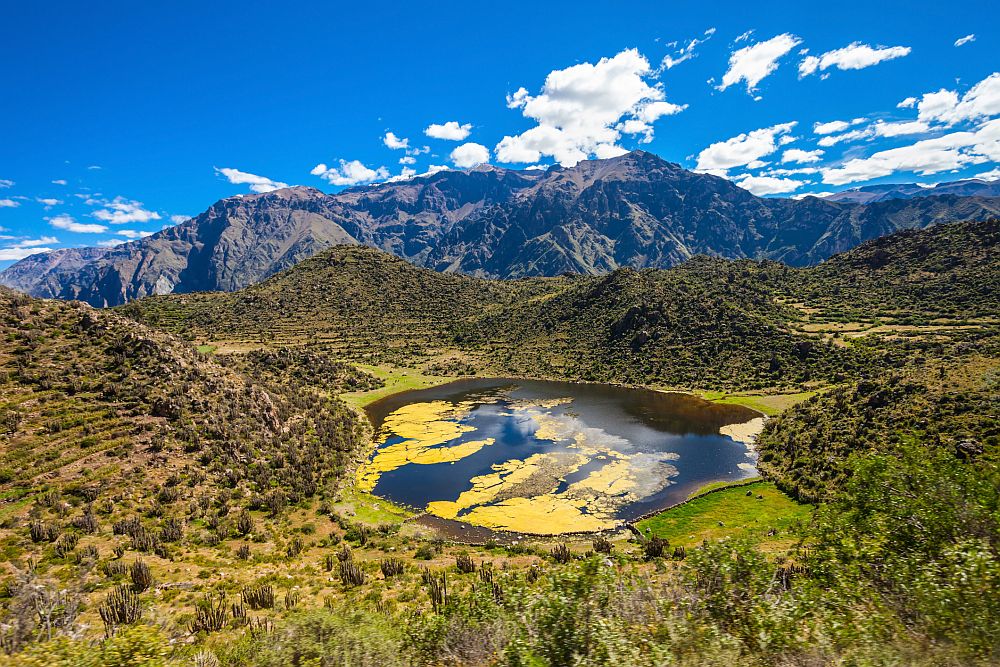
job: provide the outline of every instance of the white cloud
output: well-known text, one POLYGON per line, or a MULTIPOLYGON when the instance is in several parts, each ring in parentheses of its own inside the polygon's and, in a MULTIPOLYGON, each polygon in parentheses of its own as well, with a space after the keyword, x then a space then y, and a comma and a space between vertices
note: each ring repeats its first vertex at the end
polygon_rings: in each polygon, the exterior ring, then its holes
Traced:
POLYGON ((924 93, 918 104, 918 119, 925 122, 940 122, 950 126, 965 121, 973 121, 994 116, 1000 113, 1000 73, 994 72, 960 96, 954 91, 943 89, 933 93, 924 93))
POLYGON ((782 176, 805 175, 810 175, 820 173, 821 169, 817 167, 800 167, 791 169, 783 168, 778 168, 770 169, 763 173, 763 175, 770 176, 782 176))
POLYGON ((711 28, 705 31, 703 39, 692 39, 683 47, 679 49, 672 55, 665 55, 661 63, 661 69, 668 70, 696 56, 695 50, 697 46, 708 41, 715 32, 715 28, 711 28))
POLYGON ((120 196, 112 200, 101 200, 96 202, 105 208, 93 212, 92 216, 97 219, 114 225, 138 222, 147 222, 161 219, 161 215, 156 212, 145 210, 141 202, 126 199, 120 196))
POLYGON ((536 163, 544 156, 550 156, 567 167, 595 155, 600 157, 623 151, 616 144, 623 132, 643 134, 648 140, 652 135, 651 123, 665 115, 677 113, 686 107, 666 102, 662 85, 649 80, 656 75, 646 58, 635 49, 627 49, 610 58, 603 58, 595 64, 583 63, 549 73, 539 94, 532 96, 523 86, 507 98, 509 108, 522 110, 523 115, 538 122, 536 126, 516 136, 505 136, 495 147, 497 160, 509 163, 536 163))
POLYGON ((180 224, 190 219, 192 216, 182 215, 170 215, 170 221, 174 224, 180 224))
POLYGON ((19 202, 12 199, 6 198, 8 199, 0 199, 0 208, 15 208, 20 206, 19 202))
POLYGON ((919 100, 915 97, 910 96, 901 101, 897 104, 897 108, 914 108, 919 100))
POLYGON ((50 247, 38 246, 40 247, 10 247, 0 248, 0 261, 14 261, 23 259, 31 255, 53 251, 54 249, 50 247))
POLYGON ((50 181, 53 184, 66 186, 64 185, 67 185, 67 181, 63 179, 58 179, 50 181))
POLYGON ((107 248, 121 245, 128 242, 122 239, 107 239, 96 242, 97 247, 103 247, 107 248))
POLYGON ((788 133, 796 126, 797 122, 790 122, 745 133, 721 142, 714 143, 700 152, 697 161, 696 170, 720 174, 731 168, 749 164, 776 151, 779 145, 779 137, 788 133))
POLYGON ((813 131, 815 134, 822 135, 830 134, 843 131, 854 125, 856 125, 866 121, 867 119, 862 117, 853 119, 849 121, 836 120, 827 122, 818 122, 814 124, 813 131))
POLYGON ((927 123, 920 121, 886 122, 879 120, 871 127, 876 136, 885 137, 892 137, 924 133, 930 131, 930 127, 927 123))
POLYGON ((746 82, 747 92, 753 94, 759 82, 772 73, 778 68, 778 61, 789 52, 801 43, 801 39, 789 33, 784 33, 762 42, 735 51, 730 55, 729 67, 717 89, 721 91, 741 81, 746 82))
POLYGON ((779 178, 768 176, 753 176, 748 174, 744 174, 734 179, 737 185, 747 190, 756 195, 778 194, 791 192, 799 188, 807 182, 788 178, 779 178))
POLYGON ((974 42, 976 38, 975 34, 970 34, 956 40, 954 43, 954 47, 959 47, 969 43, 974 42))
POLYGON ((812 163, 820 161, 824 151, 820 149, 809 151, 798 149, 789 149, 783 152, 781 163, 795 162, 793 163, 812 163))
POLYGON ((407 155, 400 158, 398 162, 402 165, 411 165, 416 163, 416 158, 412 156, 407 155))
POLYGON ((1000 180, 1000 167, 988 171, 980 173, 973 177, 975 178, 987 181, 1000 180))
POLYGON ((283 188, 289 187, 287 183, 272 180, 266 177, 245 172, 232 168, 221 168, 215 167, 215 172, 225 177, 231 184, 248 184, 251 191, 258 193, 264 193, 283 188))
POLYGON ((65 203, 61 200, 53 198, 36 198, 36 202, 43 204, 46 208, 62 204, 65 203))
POLYGON ((900 172, 914 172, 925 175, 960 169, 970 165, 993 161, 1000 161, 1000 119, 986 122, 974 131, 955 132, 935 138, 918 141, 910 145, 877 152, 869 157, 852 159, 840 166, 823 170, 823 183, 839 185, 870 180, 900 172))
POLYGON ((14 181, 6 179, 0 179, 0 189, 9 188, 13 186, 15 184, 14 181))
POLYGON ((53 244, 58 244, 59 242, 58 238, 50 236, 43 236, 37 239, 22 239, 11 245, 6 249, 18 249, 37 248, 53 244))
POLYGON ((383 142, 386 147, 396 150, 401 149, 407 149, 409 146, 407 138, 401 138, 389 131, 383 136, 383 142))
POLYGON ((152 235, 154 232, 137 230, 122 229, 120 230, 116 230, 115 233, 129 239, 138 239, 147 237, 152 235))
POLYGON ((408 180, 416 176, 416 170, 408 167, 403 167, 400 174, 388 178, 385 182, 390 183, 408 180))
POLYGON ((389 172, 383 165, 373 170, 357 160, 348 161, 339 160, 340 167, 329 167, 322 163, 313 168, 310 173, 323 179, 334 185, 341 186, 350 186, 389 178, 389 172))
POLYGON ((804 77, 814 74, 817 70, 824 71, 832 67, 842 70, 854 70, 866 68, 888 60, 907 56, 911 51, 910 47, 903 46, 881 47, 874 47, 859 42, 855 42, 845 47, 826 52, 818 56, 808 56, 802 60, 799 66, 799 76, 804 77))
POLYGON ((50 225, 56 228, 76 233, 104 233, 108 231, 108 227, 100 224, 80 223, 70 216, 65 214, 62 214, 48 219, 50 225))
POLYGON ((480 144, 469 142, 461 145, 455 148, 451 153, 449 157, 456 166, 460 168, 470 168, 490 161, 490 152, 488 148, 480 144))
POLYGON ((432 124, 425 128, 424 132, 427 136, 438 139, 455 141, 459 141, 468 137, 472 128, 472 124, 461 124, 456 121, 448 121, 442 124, 432 124))
POLYGON ((854 141, 867 138, 874 136, 874 131, 870 126, 836 135, 830 135, 822 137, 817 143, 821 147, 827 148, 843 142, 854 141))

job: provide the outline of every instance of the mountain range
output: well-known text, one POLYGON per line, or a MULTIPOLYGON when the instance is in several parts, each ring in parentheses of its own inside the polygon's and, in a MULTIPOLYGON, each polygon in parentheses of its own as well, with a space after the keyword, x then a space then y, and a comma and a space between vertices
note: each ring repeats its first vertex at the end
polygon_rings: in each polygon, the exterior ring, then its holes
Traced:
POLYGON ((831 201, 869 204, 894 199, 908 199, 946 195, 989 197, 1000 197, 1000 180, 964 179, 959 181, 945 182, 932 185, 925 185, 917 183, 895 184, 881 184, 848 189, 825 197, 826 201, 831 201))
POLYGON ((486 166, 466 171, 447 171, 403 181, 353 188, 331 195, 309 187, 293 187, 262 194, 236 196, 219 201, 201 215, 140 240, 105 249, 67 249, 30 256, 0 273, 0 283, 34 296, 81 300, 96 306, 116 306, 147 295, 204 291, 232 291, 258 282, 329 247, 342 244, 362 244, 384 250, 428 269, 494 278, 606 273, 621 267, 669 268, 699 254, 729 258, 773 259, 795 266, 812 265, 867 240, 904 229, 925 227, 941 221, 985 219, 1000 214, 1000 199, 956 194, 858 203, 808 197, 800 200, 758 197, 723 178, 692 172, 647 152, 635 151, 616 158, 581 162, 573 167, 518 171, 486 166))

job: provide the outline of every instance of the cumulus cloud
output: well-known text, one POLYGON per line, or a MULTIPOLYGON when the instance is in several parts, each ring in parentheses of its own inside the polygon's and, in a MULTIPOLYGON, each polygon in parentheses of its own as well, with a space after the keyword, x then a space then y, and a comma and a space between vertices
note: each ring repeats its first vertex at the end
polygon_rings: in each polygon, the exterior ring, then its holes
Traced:
POLYGON ((781 163, 812 163, 820 161, 824 151, 820 149, 809 151, 798 149, 789 149, 783 152, 781 163))
POLYGON ((94 212, 92 216, 97 219, 114 225, 138 222, 147 222, 161 219, 161 215, 156 212, 145 210, 141 202, 126 199, 119 196, 112 200, 90 200, 86 203, 97 201, 103 208, 94 212))
POLYGON ((931 129, 929 125, 922 121, 913 121, 887 122, 879 120, 870 127, 876 136, 883 137, 891 137, 908 135, 925 133, 931 129))
POLYGON ((769 176, 753 176, 748 174, 744 174, 733 180, 738 186, 747 190, 756 195, 778 194, 792 192, 802 186, 807 182, 789 178, 781 178, 769 176))
POLYGON ((975 178, 987 181, 1000 180, 1000 167, 993 169, 989 171, 979 173, 973 178, 975 178))
POLYGON ((584 63, 548 73, 539 95, 532 95, 523 87, 507 97, 508 108, 521 110, 524 116, 537 122, 536 126, 518 135, 504 137, 494 149, 499 162, 516 163, 536 163, 544 156, 550 156, 567 167, 591 156, 606 157, 623 152, 616 144, 622 133, 641 134, 647 139, 652 137, 652 123, 663 116, 678 113, 687 107, 666 102, 662 85, 651 81, 655 74, 646 58, 635 49, 628 49, 610 58, 603 58, 596 63, 584 63))
POLYGON ((456 121, 448 121, 442 124, 432 124, 425 128, 424 132, 427 136, 438 139, 456 141, 460 141, 468 137, 472 128, 472 124, 461 124, 456 121))
POLYGON ((171 223, 176 224, 180 224, 190 219, 192 216, 182 215, 171 215, 170 218, 171 223))
POLYGON ((936 92, 923 94, 917 105, 919 120, 926 122, 939 122, 949 126, 964 121, 975 121, 1000 114, 1000 73, 994 72, 960 96, 956 91, 942 89, 936 92))
POLYGON ((53 198, 36 198, 36 202, 43 204, 47 208, 54 206, 63 204, 64 202, 61 200, 53 198))
POLYGON ((741 134, 727 140, 711 144, 698 154, 696 170, 723 176, 728 169, 749 164, 775 152, 781 144, 781 142, 796 125, 796 122, 789 122, 741 134))
POLYGON ((416 163, 416 158, 409 155, 407 155, 400 158, 398 162, 402 165, 411 165, 416 163))
POLYGON ((874 47, 859 42, 855 42, 845 47, 826 52, 818 56, 807 56, 800 62, 799 69, 800 78, 811 75, 818 71, 824 71, 832 67, 842 70, 854 70, 866 68, 888 60, 907 56, 911 51, 910 47, 903 46, 881 47, 874 47))
POLYGON ((121 239, 107 239, 96 242, 97 247, 103 247, 108 248, 118 246, 123 244, 128 241, 121 239))
POLYGON ((915 97, 910 96, 901 101, 897 104, 897 108, 914 108, 919 100, 915 97))
POLYGON ((407 149, 409 146, 407 138, 400 138, 389 130, 383 137, 383 142, 386 147, 396 150, 407 149))
POLYGON ((814 124, 813 130, 814 134, 823 135, 840 132, 847 129, 852 126, 866 121, 866 118, 856 118, 849 121, 836 120, 827 122, 818 122, 814 124))
POLYGON ((487 147, 477 143, 468 142, 457 147, 450 153, 450 158, 455 165, 460 168, 470 168, 490 161, 490 152, 487 147))
POLYGON ((789 33, 784 33, 767 40, 737 50, 731 53, 728 68, 717 88, 721 91, 740 82, 745 82, 748 94, 754 93, 759 82, 776 70, 780 59, 801 43, 801 38, 789 33))
POLYGON ((20 203, 18 201, 11 199, 8 198, 4 199, 0 199, 0 208, 15 208, 20 206, 20 203))
POLYGON ((961 169, 970 165, 993 161, 1000 161, 1000 119, 985 122, 975 131, 953 132, 939 137, 918 141, 910 145, 877 152, 866 158, 854 158, 840 166, 823 169, 823 183, 839 185, 870 180, 900 172, 913 172, 926 175, 961 169))
POLYGON ((10 188, 11 187, 15 184, 14 181, 6 179, 0 179, 0 189, 10 188))
POLYGON ((323 179, 334 185, 341 186, 350 186, 387 179, 389 175, 388 171, 383 165, 373 170, 357 160, 348 161, 340 160, 339 167, 330 167, 322 163, 313 168, 310 173, 323 179))
POLYGON ((283 188, 289 187, 287 183, 272 180, 266 177, 245 172, 232 168, 220 168, 216 167, 215 172, 224 176, 231 184, 248 184, 250 190, 257 193, 264 193, 283 188))
POLYGON ((954 47, 960 47, 964 45, 975 41, 976 37, 975 34, 970 34, 956 40, 954 43, 954 47))
POLYGON ((108 231, 108 227, 104 225, 89 223, 82 223, 78 222, 72 217, 65 214, 61 214, 48 219, 50 225, 56 228, 76 233, 104 233, 108 231))

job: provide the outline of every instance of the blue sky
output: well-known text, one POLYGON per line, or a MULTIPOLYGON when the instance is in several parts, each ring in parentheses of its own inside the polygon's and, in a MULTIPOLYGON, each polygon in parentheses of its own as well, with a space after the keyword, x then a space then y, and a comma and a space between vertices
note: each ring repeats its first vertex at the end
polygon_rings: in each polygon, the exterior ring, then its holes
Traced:
POLYGON ((482 161, 522 169, 643 148, 690 168, 726 176, 760 195, 795 196, 888 181, 935 182, 983 174, 1000 178, 1000 10, 995 2, 734 3, 708 2, 353 3, 173 2, 38 3, 8 3, 0 27, 0 56, 4 64, 0 115, 0 267, 39 249, 118 243, 150 233, 200 212, 220 198, 292 183, 327 190, 442 168, 468 167, 482 161))

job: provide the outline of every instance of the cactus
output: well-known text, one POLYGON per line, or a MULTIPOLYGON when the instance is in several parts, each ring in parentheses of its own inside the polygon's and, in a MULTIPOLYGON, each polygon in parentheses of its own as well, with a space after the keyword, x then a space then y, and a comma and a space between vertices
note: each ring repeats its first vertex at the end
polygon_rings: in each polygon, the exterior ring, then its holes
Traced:
POLYGON ((442 571, 439 575, 430 573, 427 569, 424 569, 422 576, 423 581, 427 587, 432 604, 433 611, 436 613, 440 612, 447 604, 448 600, 447 585, 447 577, 446 572, 442 571))
POLYGON ((609 555, 613 552, 613 545, 608 539, 600 535, 593 540, 593 548, 595 552, 601 553, 609 555))
POLYGON ((647 561, 662 557, 664 552, 669 545, 668 540, 655 536, 654 536, 642 543, 645 558, 647 561))
POLYGON ((390 557, 380 561, 380 568, 383 574, 386 579, 403 574, 404 570, 404 564, 402 560, 390 557))
POLYGON ((142 610, 139 595, 128 586, 119 586, 110 593, 99 608, 99 614, 105 626, 106 637, 112 636, 117 626, 133 624, 141 618, 142 610))
POLYGON ((134 590, 138 592, 142 592, 147 590, 153 586, 154 582, 154 578, 148 565, 144 563, 141 559, 137 559, 130 568, 130 575, 133 585, 134 590))
POLYGON ((256 586, 249 586, 244 588, 242 592, 242 599, 244 604, 251 609, 255 610, 264 609, 272 609, 274 606, 274 592, 272 586, 268 584, 263 584, 256 586))
POLYGON ((475 572, 476 566, 474 561, 468 554, 459 554, 456 558, 456 566, 459 572, 465 574, 475 572))
POLYGON ((556 562, 562 564, 568 564, 572 558, 572 554, 568 547, 565 543, 562 543, 550 550, 551 555, 556 562))
POLYGON ((221 593, 215 597, 207 593, 205 598, 196 605, 196 616, 189 626, 192 635, 203 631, 207 633, 216 632, 223 629, 226 625, 229 617, 229 610, 226 605, 225 595, 221 593))
POLYGON ((340 561, 339 570, 340 577, 345 586, 356 586, 365 584, 365 574, 357 564, 352 559, 340 561))

